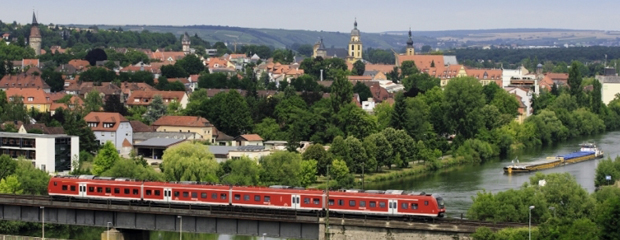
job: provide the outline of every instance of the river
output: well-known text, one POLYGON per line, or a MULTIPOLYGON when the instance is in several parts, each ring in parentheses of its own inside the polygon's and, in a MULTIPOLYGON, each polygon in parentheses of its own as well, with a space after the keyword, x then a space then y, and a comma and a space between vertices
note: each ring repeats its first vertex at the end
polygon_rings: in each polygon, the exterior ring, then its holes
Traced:
MULTIPOLYGON (((431 193, 437 193, 443 196, 445 200, 449 217, 459 217, 461 213, 465 213, 472 203, 471 197, 475 196, 477 192, 484 190, 495 193, 512 189, 519 188, 525 182, 529 181, 529 177, 536 173, 530 173, 507 175, 503 173, 503 167, 510 164, 511 160, 518 156, 519 162, 528 162, 551 156, 573 152, 579 150, 578 144, 585 142, 595 142, 605 153, 605 157, 615 158, 620 152, 620 132, 616 131, 594 136, 580 138, 567 141, 553 146, 529 150, 515 156, 510 156, 504 159, 480 164, 460 166, 418 177, 403 178, 397 181, 367 184, 367 189, 400 189, 431 193)), ((546 174, 550 173, 569 172, 574 176, 579 184, 590 192, 595 191, 594 182, 595 172, 599 159, 540 171, 546 174)))

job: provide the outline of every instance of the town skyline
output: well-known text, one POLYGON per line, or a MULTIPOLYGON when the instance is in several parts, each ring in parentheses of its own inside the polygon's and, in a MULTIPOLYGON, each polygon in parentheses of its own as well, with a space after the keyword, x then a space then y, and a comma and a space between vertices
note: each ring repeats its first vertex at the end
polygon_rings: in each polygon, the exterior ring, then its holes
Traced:
POLYGON ((419 1, 392 1, 388 4, 373 1, 337 2, 318 0, 302 8, 280 0, 271 1, 267 4, 248 4, 241 1, 214 2, 206 3, 194 0, 190 0, 177 4, 157 0, 151 1, 147 4, 143 1, 124 2, 116 0, 111 0, 103 4, 94 3, 85 8, 81 2, 71 0, 63 1, 63 4, 38 0, 24 1, 8 0, 4 6, 16 6, 0 10, 1 21, 6 22, 30 23, 33 10, 37 13, 37 17, 41 23, 47 24, 51 23, 65 25, 169 25, 173 26, 212 25, 259 28, 343 32, 353 29, 353 21, 357 18, 360 31, 374 33, 393 31, 404 31, 411 27, 413 31, 469 30, 486 29, 542 28, 563 29, 620 30, 614 23, 620 20, 613 10, 620 7, 620 2, 603 0, 595 4, 570 0, 566 1, 553 0, 541 2, 530 0, 523 1, 516 8, 512 5, 488 0, 480 0, 464 2, 456 1, 448 1, 449 8, 441 8, 431 4, 424 4, 419 1), (598 14, 596 18, 578 17, 594 11, 598 14), (212 9, 224 9, 219 11, 212 9))

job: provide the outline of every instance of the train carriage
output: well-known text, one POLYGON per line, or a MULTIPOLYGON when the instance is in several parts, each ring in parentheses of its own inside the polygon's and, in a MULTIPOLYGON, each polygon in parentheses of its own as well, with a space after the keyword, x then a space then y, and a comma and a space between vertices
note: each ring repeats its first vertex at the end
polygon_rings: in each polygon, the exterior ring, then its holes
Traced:
POLYGON ((437 195, 399 190, 389 190, 385 191, 371 190, 365 191, 355 190, 329 191, 329 200, 325 191, 317 190, 308 190, 301 188, 292 188, 287 186, 251 187, 216 185, 192 182, 148 182, 138 181, 122 178, 111 178, 88 176, 64 176, 51 178, 48 187, 49 195, 75 198, 92 199, 102 199, 120 201, 138 201, 209 206, 229 206, 251 208, 260 208, 301 211, 324 211, 329 204, 329 210, 336 213, 349 214, 393 216, 410 218, 417 217, 443 217, 445 213, 444 199, 437 195))

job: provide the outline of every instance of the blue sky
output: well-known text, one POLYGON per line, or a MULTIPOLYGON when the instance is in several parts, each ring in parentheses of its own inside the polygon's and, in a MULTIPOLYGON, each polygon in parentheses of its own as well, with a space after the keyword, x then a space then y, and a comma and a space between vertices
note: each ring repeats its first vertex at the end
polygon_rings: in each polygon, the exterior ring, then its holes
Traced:
POLYGON ((494 0, 437 0, 433 1, 405 0, 312 0, 308 1, 290 0, 245 1, 241 0, 212 1, 204 0, 106 0, 102 1, 82 0, 3 0, 0 9, 0 20, 7 22, 16 21, 22 23, 30 22, 33 8, 38 12, 38 18, 41 23, 71 24, 112 24, 116 25, 135 24, 158 25, 215 25, 249 27, 336 31, 347 32, 352 28, 354 18, 357 17, 360 31, 373 32, 404 30, 411 26, 413 31, 472 29, 517 28, 554 28, 577 29, 620 30, 620 0, 563 0, 526 0, 516 1, 494 0))

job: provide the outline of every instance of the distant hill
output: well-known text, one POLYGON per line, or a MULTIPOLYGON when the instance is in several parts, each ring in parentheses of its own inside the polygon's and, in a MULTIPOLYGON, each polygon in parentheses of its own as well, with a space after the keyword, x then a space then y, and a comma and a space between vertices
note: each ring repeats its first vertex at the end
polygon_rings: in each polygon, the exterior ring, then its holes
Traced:
MULTIPOLYGON (((546 29, 490 29, 486 30, 456 30, 434 31, 412 31, 415 44, 419 49, 422 45, 429 45, 434 48, 447 49, 465 46, 512 44, 549 46, 567 44, 576 44, 585 46, 598 45, 612 45, 617 43, 620 33, 594 30, 546 29)), ((153 32, 169 32, 179 36, 186 32, 192 35, 196 34, 203 39, 212 43, 220 41, 225 42, 232 47, 235 43, 239 46, 248 44, 265 45, 280 48, 290 47, 294 44, 313 44, 322 37, 327 48, 332 46, 340 48, 346 47, 349 41, 349 32, 334 32, 299 30, 273 29, 261 28, 261 29, 237 27, 204 25, 182 26, 126 25, 121 27, 125 30, 136 31, 147 30, 153 32)), ((406 45, 407 37, 407 31, 391 31, 379 33, 367 33, 361 28, 364 47, 392 49, 401 53, 406 45)), ((102 25, 96 25, 101 29, 117 28, 120 26, 102 25)), ((78 27, 90 27, 85 25, 68 25, 78 27)))

